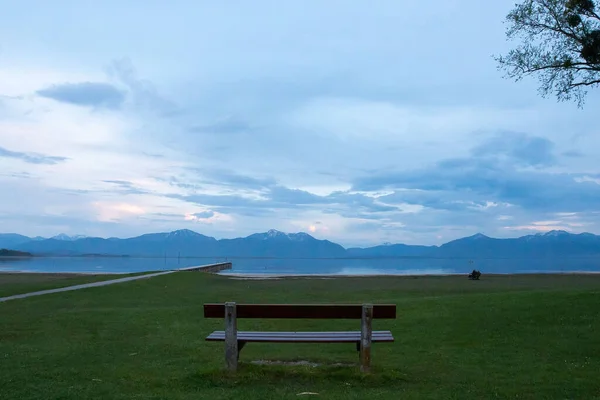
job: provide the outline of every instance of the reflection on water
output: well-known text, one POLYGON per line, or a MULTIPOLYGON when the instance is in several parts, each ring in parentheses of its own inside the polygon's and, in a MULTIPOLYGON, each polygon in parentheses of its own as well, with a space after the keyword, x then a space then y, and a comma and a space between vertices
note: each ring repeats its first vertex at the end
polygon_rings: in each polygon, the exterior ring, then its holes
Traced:
MULTIPOLYGON (((224 273, 249 274, 297 275, 316 274, 362 275, 377 274, 439 274, 468 273, 474 268, 486 273, 574 272, 600 272, 600 257, 591 258, 505 259, 475 259, 471 260, 459 259, 416 258, 374 259, 231 259, 234 268, 224 273)), ((121 273, 166 270, 226 261, 222 258, 132 258, 109 257, 105 258, 79 257, 57 257, 53 258, 0 258, 0 271, 51 272, 108 273, 121 273)))

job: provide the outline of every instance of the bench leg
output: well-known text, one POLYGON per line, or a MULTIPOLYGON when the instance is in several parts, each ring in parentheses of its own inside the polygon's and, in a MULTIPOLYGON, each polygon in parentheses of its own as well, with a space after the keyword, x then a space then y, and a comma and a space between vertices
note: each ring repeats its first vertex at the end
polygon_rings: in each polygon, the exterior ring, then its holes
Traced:
POLYGON ((246 344, 246 342, 244 341, 238 341, 238 345, 237 356, 238 362, 239 360, 239 356, 242 350, 246 344))
POLYGON ((372 328, 373 306, 372 304, 364 304, 362 309, 361 330, 360 353, 360 366, 361 372, 365 373, 370 372, 371 351, 372 335, 372 328))
POLYGON ((226 366, 229 371, 234 372, 237 370, 238 358, 239 354, 238 349, 237 330, 236 303, 229 302, 225 304, 225 356, 226 366))

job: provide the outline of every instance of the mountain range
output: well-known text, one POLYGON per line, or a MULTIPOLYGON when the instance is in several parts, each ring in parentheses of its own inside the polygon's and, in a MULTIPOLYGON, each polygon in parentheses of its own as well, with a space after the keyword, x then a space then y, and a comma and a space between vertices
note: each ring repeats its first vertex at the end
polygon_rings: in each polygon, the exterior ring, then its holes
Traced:
POLYGON ((431 246, 396 244, 389 244, 364 248, 345 248, 340 245, 327 240, 319 240, 306 233, 285 233, 274 230, 241 238, 219 240, 186 229, 163 233, 152 233, 126 239, 60 235, 49 238, 36 237, 32 238, 14 233, 0 234, 0 248, 22 251, 41 256, 66 256, 89 255, 166 257, 266 257, 289 258, 377 258, 410 257, 455 258, 516 258, 581 257, 600 256, 600 236, 589 233, 572 234, 565 231, 555 231, 507 239, 498 239, 479 234, 451 241, 440 246, 431 246))

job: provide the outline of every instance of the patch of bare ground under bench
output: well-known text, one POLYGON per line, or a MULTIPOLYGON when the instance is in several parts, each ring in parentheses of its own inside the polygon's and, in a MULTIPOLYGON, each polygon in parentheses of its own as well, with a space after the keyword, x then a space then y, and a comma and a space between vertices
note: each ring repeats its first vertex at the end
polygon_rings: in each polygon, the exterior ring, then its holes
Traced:
POLYGON ((288 366, 297 366, 320 367, 322 366, 327 367, 354 367, 357 365, 353 363, 321 363, 305 360, 288 361, 274 360, 255 360, 250 362, 251 364, 258 365, 265 365, 288 366))

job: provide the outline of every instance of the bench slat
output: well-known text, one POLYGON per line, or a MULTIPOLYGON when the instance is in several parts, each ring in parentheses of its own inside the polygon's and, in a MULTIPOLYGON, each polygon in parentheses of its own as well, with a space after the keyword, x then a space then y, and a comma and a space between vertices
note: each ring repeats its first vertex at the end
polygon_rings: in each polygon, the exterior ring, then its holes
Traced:
MULTIPOLYGON (((282 343, 358 343, 360 340, 359 336, 355 338, 347 337, 346 338, 340 337, 314 337, 310 338, 308 337, 304 338, 300 337, 272 337, 267 337, 238 338, 239 341, 246 342, 282 343)), ((382 342, 394 342, 393 337, 375 337, 371 339, 373 343, 382 342)), ((207 338, 207 341, 224 341, 224 338, 207 338)))
MULTIPOLYGON (((360 331, 338 332, 250 332, 238 331, 237 337, 238 341, 250 342, 254 342, 311 343, 315 342, 330 343, 354 343, 360 341, 360 331)), ((372 342, 393 342, 394 339, 390 331, 373 331, 372 342)), ((207 341, 225 341, 225 331, 215 331, 206 338, 207 341)))
MULTIPOLYGON (((251 304, 237 304, 236 307, 237 318, 267 318, 290 319, 362 319, 362 305, 358 304, 251 304)), ((378 319, 396 319, 396 304, 375 304, 373 307, 373 318, 378 319)), ((204 318, 224 318, 225 308, 224 304, 204 304, 204 318)))
MULTIPOLYGON (((256 335, 261 336, 266 334, 276 336, 276 335, 283 336, 291 336, 295 335, 310 336, 355 336, 356 334, 360 334, 360 331, 317 331, 313 332, 299 331, 291 331, 287 332, 283 331, 238 331, 238 335, 242 333, 248 336, 256 335)), ((373 335, 390 334, 390 331, 373 331, 373 335)), ((224 331, 215 331, 211 334, 224 334, 224 331)))

